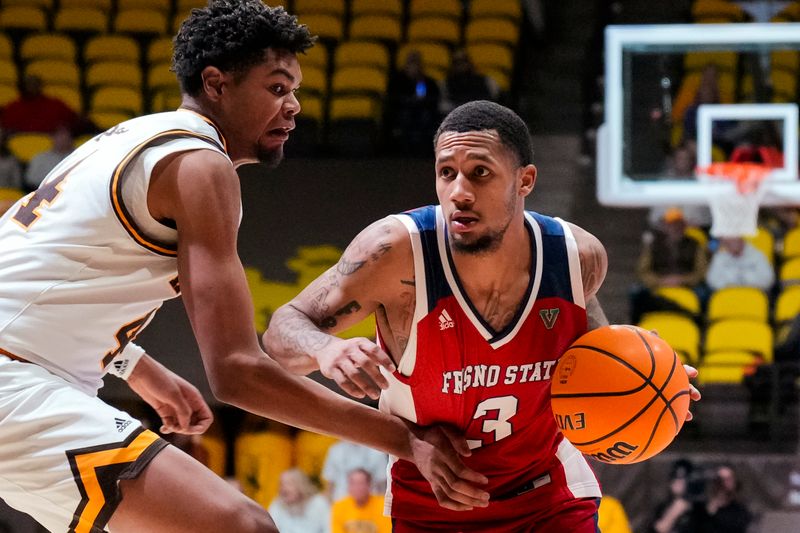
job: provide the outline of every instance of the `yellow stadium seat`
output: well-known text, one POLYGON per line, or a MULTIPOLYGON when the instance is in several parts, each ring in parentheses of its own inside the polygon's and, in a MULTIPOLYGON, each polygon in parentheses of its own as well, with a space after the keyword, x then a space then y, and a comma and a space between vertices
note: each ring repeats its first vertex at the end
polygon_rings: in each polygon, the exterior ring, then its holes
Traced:
POLYGON ((175 89, 175 91, 179 91, 179 84, 175 74, 170 69, 170 63, 161 63, 151 66, 148 72, 147 83, 149 90, 154 91, 175 89))
POLYGON ((461 41, 461 28, 458 22, 452 19, 439 16, 434 17, 427 17, 412 19, 409 23, 407 31, 407 37, 409 41, 420 41, 443 42, 450 46, 455 46, 461 41))
POLYGON ((26 37, 22 42, 20 46, 20 58, 25 62, 34 60, 47 59, 53 59, 71 62, 75 62, 77 54, 75 43, 71 38, 65 35, 53 34, 38 34, 26 37))
POLYGON ((149 64, 164 63, 164 62, 169 63, 172 61, 173 51, 173 46, 172 39, 168 37, 161 37, 152 40, 147 49, 147 61, 149 64))
POLYGON ((102 61, 123 61, 138 64, 140 59, 140 51, 138 43, 132 37, 121 35, 103 35, 89 38, 84 47, 84 59, 89 64, 102 61))
POLYGON ((334 72, 331 86, 332 92, 338 95, 349 93, 358 93, 371 94, 377 97, 384 95, 387 87, 387 76, 386 72, 379 69, 367 67, 345 67, 334 72))
POLYGON ((12 60, 13 56, 14 47, 10 39, 7 35, 0 34, 0 60, 12 60))
POLYGON ((684 234, 689 237, 695 240, 701 247, 705 249, 708 244, 708 235, 701 229, 697 227, 690 226, 685 229, 684 234))
POLYGON ((116 86, 129 87, 139 89, 142 83, 142 75, 141 70, 137 63, 113 61, 105 61, 91 64, 86 71, 85 80, 88 88, 92 89, 102 86, 116 86))
POLYGON ((506 91, 510 90, 511 84, 511 79, 508 73, 502 70, 489 68, 490 69, 484 69, 483 73, 493 79, 497 85, 502 91, 506 91))
POLYGON ((384 45, 376 42, 364 41, 347 41, 338 45, 334 53, 334 68, 337 70, 345 67, 358 66, 366 66, 388 71, 390 66, 389 53, 384 45))
POLYGON ((344 0, 294 0, 293 7, 294 13, 300 17, 311 14, 311 15, 322 14, 331 15, 341 19, 345 16, 345 4, 344 0))
MULTIPOLYGON (((177 0, 176 8, 180 11, 187 11, 193 8, 201 8, 207 6, 207 0, 177 0)), ((281 2, 270 1, 269 5, 274 5, 281 4, 281 2)))
POLYGON ((50 135, 39 133, 19 133, 9 136, 7 141, 10 152, 23 163, 28 163, 35 155, 48 150, 52 147, 52 139, 50 135))
POLYGON ((469 15, 470 19, 497 17, 504 17, 516 22, 521 21, 522 15, 521 2, 518 0, 471 0, 469 3, 469 15))
POLYGON ((29 6, 38 7, 47 10, 53 9, 54 0, 3 0, 2 3, 3 6, 29 6))
POLYGON ((29 63, 25 69, 26 75, 37 75, 45 84, 64 85, 78 87, 80 82, 80 73, 78 67, 73 63, 54 60, 42 60, 29 63))
POLYGON ((151 9, 128 9, 123 11, 119 11, 114 19, 113 27, 117 32, 137 34, 164 34, 167 30, 167 16, 160 11, 151 9))
POLYGON ((776 300, 774 315, 774 323, 779 324, 788 322, 794 319, 800 312, 800 286, 790 286, 780 292, 776 300))
POLYGON ((465 40, 466 44, 471 44, 479 42, 493 42, 503 44, 515 48, 517 44, 519 36, 519 27, 516 23, 504 18, 482 18, 469 21, 465 30, 465 40))
POLYGON ((123 122, 133 118, 133 115, 129 113, 113 111, 93 111, 89 113, 89 117, 94 124, 102 131, 107 130, 123 122))
MULTIPOLYGON (((680 84, 673 108, 673 121, 682 126, 683 117, 687 108, 691 105, 694 100, 701 82, 702 72, 694 70, 686 74, 680 84)), ((737 79, 733 72, 723 71, 719 71, 718 78, 719 95, 721 103, 734 103, 736 94, 737 79)))
POLYGON ((98 8, 82 7, 76 7, 72 8, 63 8, 57 12, 54 21, 54 29, 58 31, 71 32, 95 32, 104 33, 108 27, 108 17, 104 11, 98 8))
POLYGON ((360 96, 335 96, 331 99, 330 108, 330 119, 332 122, 350 119, 361 119, 377 121, 380 114, 380 106, 375 98, 360 96))
POLYGON ((781 255, 784 260, 800 256, 800 228, 794 228, 786 233, 783 240, 781 255))
POLYGON ((41 8, 27 5, 23 5, 15 6, 13 5, 0 9, 0 28, 8 30, 47 31, 47 24, 45 12, 41 8))
POLYGON ((744 239, 758 250, 763 253, 770 263, 770 264, 774 264, 774 254, 775 244, 773 235, 765 228, 760 225, 757 229, 757 233, 753 236, 748 236, 744 239))
POLYGON ((83 108, 82 97, 80 92, 77 87, 64 85, 45 85, 43 88, 43 93, 61 100, 77 113, 81 113, 83 108))
POLYGON ((303 81, 302 79, 300 94, 305 94, 307 93, 323 97, 328 93, 328 77, 322 69, 311 66, 303 68, 303 81))
POLYGON ((706 318, 710 322, 727 319, 743 319, 767 322, 769 317, 769 303, 767 294, 761 290, 753 287, 727 287, 714 291, 710 296, 706 318))
POLYGON ((150 105, 152 112, 158 112, 173 111, 180 107, 182 100, 182 95, 178 90, 162 89, 151 94, 151 98, 150 105))
POLYGON ((699 298, 695 292, 688 288, 684 287, 660 287, 654 292, 659 296, 672 301, 692 315, 699 315, 701 310, 699 298))
POLYGON ((714 65, 721 71, 733 72, 737 70, 738 56, 737 52, 720 51, 716 52, 689 52, 684 55, 684 69, 687 71, 695 70, 700 71, 710 64, 714 65))
POLYGON ((352 18, 349 28, 349 36, 351 39, 378 40, 394 43, 398 43, 402 36, 402 27, 399 20, 390 16, 382 15, 365 15, 352 18))
POLYGON ((748 351, 761 357, 764 362, 771 362, 773 358, 773 333, 769 325, 765 323, 747 320, 730 319, 718 321, 710 325, 706 332, 704 347, 704 357, 711 353, 719 351, 748 351))
POLYGON ((143 105, 141 91, 125 87, 101 87, 92 94, 90 106, 91 110, 97 112, 116 112, 125 113, 131 116, 141 114, 143 105))
MULTIPOLYGON (((16 85, 5 84, 0 81, 0 107, 4 106, 10 102, 18 98, 18 90, 16 85)), ((2 64, 0 62, 0 68, 2 68, 2 64)))
POLYGON ((782 103, 793 102, 797 100, 797 73, 783 70, 773 70, 770 75, 770 79, 773 92, 772 103, 782 103))
POLYGON ((743 22, 745 19, 745 12, 739 6, 734 3, 723 0, 698 0, 693 5, 691 11, 692 19, 697 23, 728 23, 743 22))
POLYGON ((780 267, 779 274, 779 281, 785 286, 797 284, 800 284, 800 257, 795 257, 788 260, 780 267))
POLYGON ((280 474, 292 466, 292 457, 293 443, 289 436, 281 433, 268 431, 255 433, 244 433, 238 436, 234 444, 235 454, 235 477, 239 482, 245 495, 254 500, 265 508, 268 507, 278 492, 280 474))
POLYGON ((300 115, 298 115, 298 119, 307 119, 315 121, 320 126, 324 120, 324 109, 322 97, 312 94, 301 93, 300 98, 300 102, 302 110, 300 115))
POLYGON ((725 350, 706 354, 698 368, 698 384, 705 385, 714 383, 727 384, 741 384, 745 376, 753 372, 762 362, 758 357, 748 351, 725 350))
POLYGON ((111 11, 112 5, 112 0, 59 0, 59 5, 61 9, 68 8, 92 8, 101 10, 107 12, 111 11))
POLYGON ((503 45, 491 43, 477 43, 466 46, 466 52, 478 71, 482 72, 488 69, 499 70, 510 74, 513 70, 514 63, 512 50, 508 47, 503 45))
POLYGON ((670 345, 679 355, 683 362, 695 365, 699 359, 700 340, 701 336, 699 328, 695 322, 687 317, 678 313, 664 312, 652 312, 644 315, 638 325, 650 331, 654 331, 670 345))
POLYGON ((207 467, 221 478, 226 478, 227 447, 222 436, 206 433, 199 437, 199 444, 207 452, 207 467))
POLYGON ((331 41, 338 41, 342 39, 343 35, 343 22, 341 17, 325 14, 307 14, 299 18, 299 22, 308 26, 312 34, 318 35, 320 39, 331 41))
POLYGON ((299 55, 299 60, 305 74, 306 67, 314 67, 326 72, 328 71, 329 57, 327 48, 322 44, 318 44, 307 50, 306 50, 304 54, 299 55))
POLYGON ((458 0, 411 0, 409 8, 410 21, 422 17, 443 17, 452 19, 459 21, 462 15, 462 3, 458 0))
POLYGON ((18 81, 17 69, 15 63, 10 60, 0 59, 0 84, 9 85, 16 85, 18 81))
POLYGON ((159 11, 166 14, 171 10, 171 0, 117 0, 117 9, 120 11, 132 9, 143 9, 159 11))
POLYGON ((351 7, 351 13, 353 17, 368 15, 382 15, 400 19, 403 14, 403 6, 401 0, 352 0, 351 7))
POLYGON ((300 430, 295 438, 295 448, 296 466, 313 480, 319 482, 321 478, 322 469, 324 465, 328 450, 334 443, 339 442, 336 438, 311 432, 300 430))
POLYGON ((398 49, 396 57, 396 62, 398 66, 404 65, 409 52, 414 50, 419 52, 422 58, 423 66, 426 73, 434 77, 434 72, 446 73, 450 66, 451 58, 451 53, 449 48, 445 45, 440 43, 422 41, 420 42, 408 42, 404 44, 398 49))

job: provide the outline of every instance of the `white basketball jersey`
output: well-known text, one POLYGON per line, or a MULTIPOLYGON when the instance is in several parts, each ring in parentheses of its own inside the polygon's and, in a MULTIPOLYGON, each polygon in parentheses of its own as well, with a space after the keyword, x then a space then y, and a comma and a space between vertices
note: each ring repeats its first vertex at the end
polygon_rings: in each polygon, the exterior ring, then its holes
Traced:
POLYGON ((143 116, 120 124, 84 143, 51 171, 38 190, 21 199, 0 220, 0 352, 5 351, 42 366, 93 395, 101 385, 105 367, 148 322, 164 301, 180 294, 177 276, 177 230, 150 217, 146 202, 151 170, 166 155, 188 150, 209 149, 225 154, 225 141, 216 127, 206 118, 187 110, 143 116))

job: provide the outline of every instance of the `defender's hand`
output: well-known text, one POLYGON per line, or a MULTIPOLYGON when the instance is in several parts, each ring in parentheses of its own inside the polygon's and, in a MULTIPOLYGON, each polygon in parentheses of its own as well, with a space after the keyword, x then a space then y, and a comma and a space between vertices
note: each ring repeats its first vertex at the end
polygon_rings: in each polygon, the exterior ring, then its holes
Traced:
POLYGON ((422 474, 431 485, 433 492, 441 506, 456 511, 470 510, 476 507, 486 507, 489 502, 489 493, 476 486, 488 483, 488 479, 483 475, 468 468, 461 460, 461 456, 470 456, 471 452, 464 438, 447 429, 440 427, 423 428, 418 426, 411 426, 413 436, 411 444, 413 461, 422 474))
POLYGON ((362 398, 366 395, 373 399, 378 399, 381 389, 385 389, 390 385, 380 371, 380 366, 393 373, 396 367, 389 356, 376 344, 365 338, 354 338, 344 340, 339 340, 320 352, 316 357, 321 373, 328 378, 333 380, 347 393, 356 398, 362 398))

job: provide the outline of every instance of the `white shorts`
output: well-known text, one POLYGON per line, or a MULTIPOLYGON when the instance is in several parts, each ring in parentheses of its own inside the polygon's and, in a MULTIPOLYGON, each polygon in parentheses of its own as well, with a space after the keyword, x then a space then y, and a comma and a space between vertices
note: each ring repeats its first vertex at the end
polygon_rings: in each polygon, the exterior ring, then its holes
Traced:
POLYGON ((94 533, 104 530, 121 498, 118 480, 135 478, 167 443, 126 413, 78 390, 65 380, 34 364, 19 362, 0 354, 0 497, 10 506, 30 515, 51 531, 57 532, 94 533))

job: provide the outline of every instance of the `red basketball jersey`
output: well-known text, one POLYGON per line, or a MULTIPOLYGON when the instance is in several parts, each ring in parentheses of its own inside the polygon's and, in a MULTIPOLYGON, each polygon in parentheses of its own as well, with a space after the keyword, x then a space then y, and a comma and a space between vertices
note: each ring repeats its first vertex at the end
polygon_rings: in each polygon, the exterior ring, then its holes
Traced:
MULTIPOLYGON (((547 498, 558 500, 600 496, 598 484, 583 456, 565 440, 557 427, 550 406, 550 380, 559 357, 587 327, 577 245, 566 222, 527 211, 525 218, 532 254, 530 283, 516 316, 502 331, 494 331, 478 314, 461 285, 450 254, 441 208, 428 206, 398 216, 411 234, 416 276, 416 309, 409 343, 381 399, 381 408, 421 425, 446 424, 465 434, 473 454, 463 460, 468 466, 490 478, 487 489, 493 498, 489 507, 468 512, 452 512, 439 506, 426 480, 412 463, 391 458, 385 508, 394 518, 437 523, 474 523, 487 517, 511 520, 538 512, 529 505, 514 505, 514 494, 546 484, 563 485, 563 491, 550 485, 547 498)), ((540 502, 544 506, 558 502, 540 502)))

